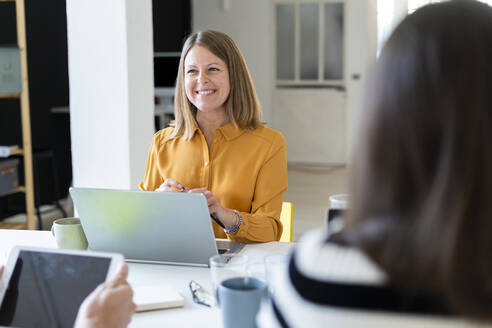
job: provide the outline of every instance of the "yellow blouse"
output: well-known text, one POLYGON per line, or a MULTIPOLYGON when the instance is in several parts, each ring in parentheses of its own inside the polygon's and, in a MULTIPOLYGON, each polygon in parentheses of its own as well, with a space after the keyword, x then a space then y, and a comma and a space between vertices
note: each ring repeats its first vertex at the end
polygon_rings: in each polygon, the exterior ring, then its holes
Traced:
POLYGON ((265 127, 261 127, 250 132, 236 128, 230 123, 215 130, 210 149, 200 129, 196 128, 193 138, 187 141, 182 138, 169 138, 174 128, 170 127, 159 131, 155 134, 150 150, 144 179, 140 184, 141 190, 155 190, 168 178, 174 179, 190 189, 203 187, 211 191, 223 207, 237 210, 241 213, 242 221, 240 228, 235 234, 226 234, 223 229, 214 222, 212 222, 216 238, 228 238, 233 241, 248 242, 263 242, 279 240, 282 233, 282 225, 280 221, 280 215, 284 194, 287 188, 287 169, 285 141, 281 133, 265 127))

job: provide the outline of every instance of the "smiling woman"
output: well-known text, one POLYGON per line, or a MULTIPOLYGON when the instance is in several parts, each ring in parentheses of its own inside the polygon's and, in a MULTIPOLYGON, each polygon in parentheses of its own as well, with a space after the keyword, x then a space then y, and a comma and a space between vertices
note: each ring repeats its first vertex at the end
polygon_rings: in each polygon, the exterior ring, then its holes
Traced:
POLYGON ((193 136, 196 123, 195 116, 198 110, 203 110, 190 97, 187 87, 193 79, 193 74, 199 73, 202 83, 210 82, 214 83, 218 79, 210 77, 217 75, 224 78, 221 85, 225 88, 222 91, 225 96, 221 105, 225 118, 238 128, 251 131, 261 126, 261 109, 251 77, 245 61, 239 49, 231 38, 223 33, 209 30, 195 33, 189 36, 184 45, 181 56, 176 84, 175 100, 176 122, 173 137, 182 136, 189 140, 193 136), (203 68, 200 73, 197 64, 206 65, 212 65, 208 69, 209 74, 204 75, 203 68), (186 67, 186 65, 194 65, 194 67, 186 67), (218 74, 210 74, 217 71, 218 74))
POLYGON ((216 56, 206 48, 201 46, 196 46, 191 49, 186 57, 184 66, 185 72, 185 86, 187 98, 198 110, 197 115, 214 115, 223 116, 225 112, 224 105, 230 91, 229 74, 227 66, 220 58, 216 56))
POLYGON ((225 229, 212 222, 216 237, 245 242, 264 242, 278 240, 282 233, 282 225, 279 218, 284 194, 287 187, 287 170, 285 141, 281 133, 265 127, 261 120, 261 108, 244 58, 233 40, 225 34, 217 31, 203 31, 189 35, 182 50, 176 84, 175 101, 175 124, 156 133, 150 149, 145 177, 139 188, 147 190, 202 193, 206 196, 210 213, 222 223, 225 229))

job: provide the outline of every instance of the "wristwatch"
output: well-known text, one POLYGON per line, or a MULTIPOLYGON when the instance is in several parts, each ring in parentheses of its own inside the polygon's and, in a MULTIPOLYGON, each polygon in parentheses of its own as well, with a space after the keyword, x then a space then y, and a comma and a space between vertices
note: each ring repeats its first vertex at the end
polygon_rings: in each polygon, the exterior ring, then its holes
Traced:
POLYGON ((238 219, 237 223, 233 225, 228 229, 224 229, 224 232, 228 234, 236 234, 239 229, 242 222, 242 217, 240 213, 236 210, 233 210, 238 219))

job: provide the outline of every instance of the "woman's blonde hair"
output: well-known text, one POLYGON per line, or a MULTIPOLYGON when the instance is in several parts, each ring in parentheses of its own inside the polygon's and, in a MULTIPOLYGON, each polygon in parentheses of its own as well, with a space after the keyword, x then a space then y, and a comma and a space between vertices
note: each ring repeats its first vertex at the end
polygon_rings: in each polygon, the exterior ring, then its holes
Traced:
POLYGON ((181 53, 175 91, 175 117, 173 137, 183 136, 187 140, 191 139, 195 130, 197 123, 195 118, 197 109, 188 99, 186 94, 184 82, 184 62, 187 55, 191 48, 198 45, 206 48, 226 63, 229 72, 230 92, 228 97, 225 102, 225 113, 227 118, 231 122, 238 128, 250 131, 262 126, 261 117, 261 107, 250 74, 243 56, 234 41, 227 35, 217 31, 208 30, 192 33, 185 42, 181 53))

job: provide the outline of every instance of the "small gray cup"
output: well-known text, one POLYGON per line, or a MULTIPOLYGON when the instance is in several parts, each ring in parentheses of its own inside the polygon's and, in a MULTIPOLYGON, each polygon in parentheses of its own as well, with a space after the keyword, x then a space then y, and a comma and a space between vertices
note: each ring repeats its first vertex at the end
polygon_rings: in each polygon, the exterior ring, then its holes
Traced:
POLYGON ((267 298, 267 284, 261 280, 256 278, 239 277, 225 280, 220 284, 217 290, 217 297, 219 305, 222 311, 223 325, 224 328, 252 328, 256 327, 256 316, 259 310, 262 299, 267 298))

